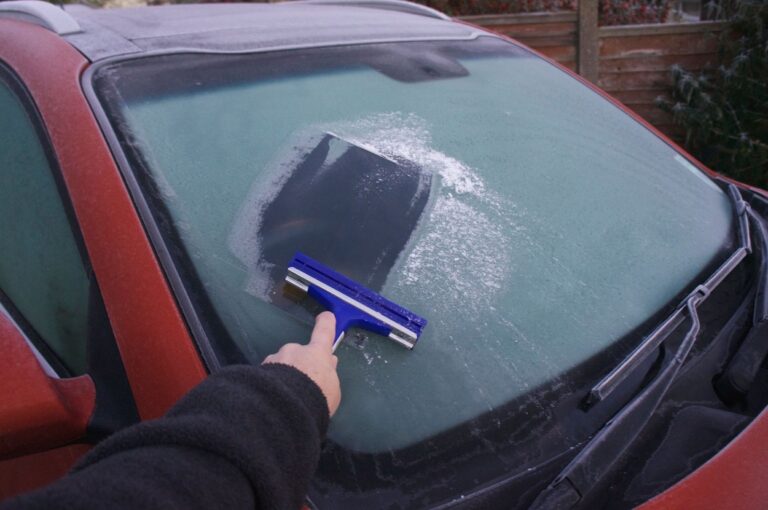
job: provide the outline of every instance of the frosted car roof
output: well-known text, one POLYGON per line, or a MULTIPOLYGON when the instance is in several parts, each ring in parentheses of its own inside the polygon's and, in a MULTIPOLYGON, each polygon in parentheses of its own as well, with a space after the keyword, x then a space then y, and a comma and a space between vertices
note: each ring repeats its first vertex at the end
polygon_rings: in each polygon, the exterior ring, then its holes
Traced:
POLYGON ((230 52, 250 52, 276 49, 392 41, 456 39, 471 39, 484 32, 469 26, 433 17, 364 6, 333 5, 320 3, 287 2, 276 4, 247 4, 175 5, 121 9, 94 9, 79 5, 67 6, 66 10, 76 19, 84 31, 70 35, 65 38, 92 61, 123 55, 146 53, 199 51, 230 52))

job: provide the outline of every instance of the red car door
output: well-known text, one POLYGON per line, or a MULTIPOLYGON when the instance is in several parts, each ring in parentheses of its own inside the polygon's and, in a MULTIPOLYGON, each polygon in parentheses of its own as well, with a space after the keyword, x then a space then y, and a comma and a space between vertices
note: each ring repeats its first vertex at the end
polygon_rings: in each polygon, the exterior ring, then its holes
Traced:
POLYGON ((0 178, 3 245, 0 251, 0 367, 4 376, 0 388, 0 427, 4 430, 0 447, 0 499, 51 481, 60 475, 100 437, 134 421, 158 416, 205 375, 205 369, 193 344, 110 153, 83 95, 79 80, 88 62, 59 36, 41 27, 16 21, 0 20, 0 149, 0 178))

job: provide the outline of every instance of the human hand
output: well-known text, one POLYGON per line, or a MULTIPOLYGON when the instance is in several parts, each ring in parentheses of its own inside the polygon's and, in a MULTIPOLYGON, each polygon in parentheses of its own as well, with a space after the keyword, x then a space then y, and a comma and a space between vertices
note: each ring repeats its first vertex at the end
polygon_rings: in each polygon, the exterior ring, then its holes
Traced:
POLYGON ((262 364, 279 363, 291 366, 301 371, 313 380, 319 387, 327 400, 330 417, 335 413, 340 403, 341 395, 339 378, 336 370, 338 358, 331 352, 335 334, 335 316, 329 312, 322 312, 316 317, 315 324, 309 343, 305 345, 291 343, 283 345, 277 353, 267 356, 262 364))

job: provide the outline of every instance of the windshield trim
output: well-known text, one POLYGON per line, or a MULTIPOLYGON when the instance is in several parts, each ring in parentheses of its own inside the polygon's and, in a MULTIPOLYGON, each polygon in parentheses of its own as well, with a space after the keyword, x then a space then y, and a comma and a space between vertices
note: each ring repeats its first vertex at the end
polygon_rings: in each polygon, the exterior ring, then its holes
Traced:
POLYGON ((88 67, 82 75, 81 82, 86 99, 90 106, 112 154, 149 239, 152 248, 156 255, 187 326, 205 366, 209 373, 217 371, 221 366, 185 286, 164 239, 147 200, 133 171, 126 155, 121 146, 115 130, 104 108, 96 94, 93 77, 103 66, 144 57, 132 55, 127 57, 110 58, 88 67))

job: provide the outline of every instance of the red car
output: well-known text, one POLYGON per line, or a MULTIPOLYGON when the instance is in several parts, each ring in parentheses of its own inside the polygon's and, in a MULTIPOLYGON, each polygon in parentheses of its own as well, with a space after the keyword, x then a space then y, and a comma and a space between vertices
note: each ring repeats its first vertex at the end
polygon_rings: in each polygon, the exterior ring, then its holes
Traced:
POLYGON ((768 497, 767 339, 768 204, 764 192, 728 181, 710 171, 603 92, 514 41, 450 19, 433 10, 397 0, 308 1, 273 4, 192 5, 106 10, 24 1, 0 2, 0 374, 0 498, 29 490, 59 478, 94 442, 134 422, 157 417, 209 372, 231 363, 257 363, 285 342, 305 338, 314 310, 284 297, 281 285, 292 253, 300 250, 426 317, 430 324, 413 352, 362 330, 349 335, 337 352, 344 399, 334 420, 306 503, 310 508, 651 508, 762 508, 768 497))

